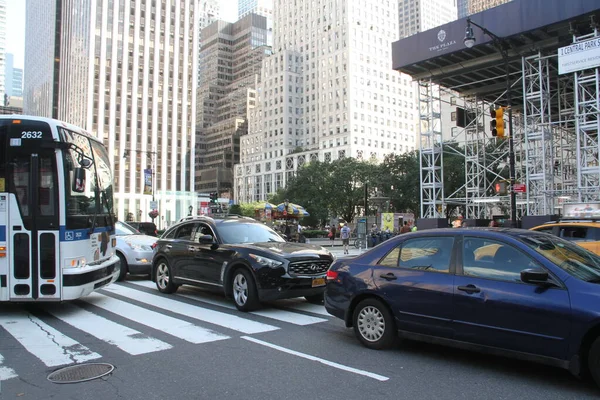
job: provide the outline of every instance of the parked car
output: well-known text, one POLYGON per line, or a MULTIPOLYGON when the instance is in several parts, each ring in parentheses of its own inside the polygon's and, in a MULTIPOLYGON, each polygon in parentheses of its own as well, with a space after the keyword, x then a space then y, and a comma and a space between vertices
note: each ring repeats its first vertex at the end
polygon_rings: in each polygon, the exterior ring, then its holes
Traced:
POLYGON ((150 222, 128 222, 129 225, 144 234, 152 236, 158 236, 158 231, 157 227, 154 223, 150 222))
POLYGON ((261 302, 285 298, 304 297, 310 302, 322 302, 325 280, 325 273, 334 259, 333 255, 320 246, 316 245, 286 242, 282 237, 266 225, 246 217, 235 216, 218 219, 199 217, 179 223, 168 229, 157 242, 153 261, 152 280, 156 282, 158 290, 164 293, 173 293, 183 284, 215 289, 232 298, 238 310, 247 311, 258 308, 261 302))
POLYGON ((120 260, 121 270, 118 278, 119 282, 125 279, 127 273, 136 274, 143 274, 150 275, 153 255, 153 246, 157 239, 156 237, 146 235, 141 233, 131 226, 125 223, 118 221, 115 226, 116 234, 116 253, 120 260))
POLYGON ((569 369, 574 375, 588 369, 596 382, 600 385, 600 257, 570 242, 549 234, 530 230, 494 228, 456 228, 427 230, 400 235, 352 259, 339 259, 328 270, 324 304, 329 313, 344 320, 347 327, 353 327, 356 336, 362 344, 370 348, 379 349, 392 346, 397 336, 537 361, 569 369))
POLYGON ((571 241, 599 255, 600 255, 600 220, 596 219, 564 219, 564 220, 548 222, 544 224, 530 229, 540 232, 545 232, 553 234, 566 240, 571 241))

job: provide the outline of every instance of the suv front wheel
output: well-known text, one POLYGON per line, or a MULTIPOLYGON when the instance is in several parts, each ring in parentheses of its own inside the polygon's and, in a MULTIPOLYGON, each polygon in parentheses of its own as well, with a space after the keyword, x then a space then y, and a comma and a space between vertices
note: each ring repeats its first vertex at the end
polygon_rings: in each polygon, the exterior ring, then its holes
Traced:
POLYGON ((252 276, 246 269, 241 268, 234 271, 232 282, 232 295, 237 309, 241 311, 251 311, 257 309, 260 305, 257 292, 256 285, 252 276))

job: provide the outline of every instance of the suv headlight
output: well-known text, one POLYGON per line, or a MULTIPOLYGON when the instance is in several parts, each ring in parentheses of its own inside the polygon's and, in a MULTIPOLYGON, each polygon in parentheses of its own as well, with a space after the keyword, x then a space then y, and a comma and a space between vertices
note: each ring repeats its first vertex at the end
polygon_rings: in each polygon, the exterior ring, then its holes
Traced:
POLYGON ((250 257, 254 260, 261 265, 266 266, 272 268, 276 268, 282 265, 284 263, 283 262, 271 259, 266 257, 253 254, 249 254, 250 257))

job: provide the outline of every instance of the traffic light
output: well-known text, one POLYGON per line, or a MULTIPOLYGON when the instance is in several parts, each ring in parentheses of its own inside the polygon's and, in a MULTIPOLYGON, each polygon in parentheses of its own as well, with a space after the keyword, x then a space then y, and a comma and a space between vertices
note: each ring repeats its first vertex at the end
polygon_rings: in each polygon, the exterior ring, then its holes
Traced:
POLYGON ((508 185, 506 181, 497 181, 495 185, 495 190, 497 195, 501 195, 501 196, 509 194, 508 193, 508 185))
POLYGON ((216 203, 218 198, 218 193, 216 192, 211 192, 209 196, 210 198, 210 202, 212 203, 216 203))
POLYGON ((504 127, 504 121, 503 117, 504 111, 504 107, 500 107, 495 109, 493 108, 490 109, 490 115, 492 119, 490 123, 491 128, 492 136, 502 138, 504 138, 505 134, 504 127))

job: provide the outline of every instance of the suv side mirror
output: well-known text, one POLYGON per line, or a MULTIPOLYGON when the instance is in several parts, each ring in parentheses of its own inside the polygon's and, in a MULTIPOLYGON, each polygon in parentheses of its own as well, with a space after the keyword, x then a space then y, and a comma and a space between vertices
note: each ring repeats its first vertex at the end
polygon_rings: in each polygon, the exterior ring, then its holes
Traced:
POLYGON ((200 244, 212 244, 214 240, 212 235, 201 235, 198 240, 200 244))
POLYGON ((548 272, 542 269, 537 268, 535 269, 526 269, 520 272, 520 276, 522 281, 526 283, 536 284, 540 284, 545 285, 549 283, 549 277, 548 272))

